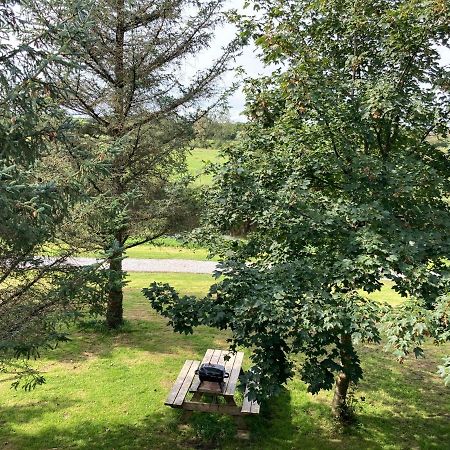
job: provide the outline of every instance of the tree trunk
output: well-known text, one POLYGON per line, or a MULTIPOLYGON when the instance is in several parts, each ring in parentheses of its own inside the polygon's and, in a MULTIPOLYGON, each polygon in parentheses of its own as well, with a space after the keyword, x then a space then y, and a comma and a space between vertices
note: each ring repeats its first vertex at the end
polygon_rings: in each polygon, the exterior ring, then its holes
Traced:
POLYGON ((335 389, 333 398, 332 403, 332 407, 333 413, 336 417, 340 419, 344 419, 347 411, 346 410, 346 400, 348 389, 350 382, 350 378, 344 372, 340 372, 336 378, 335 389))
MULTIPOLYGON (((111 130, 112 136, 119 137, 123 137, 124 117, 124 53, 125 31, 125 0, 116 0, 116 21, 114 62, 115 88, 113 100, 114 120, 111 121, 112 128, 111 130)), ((117 328, 123 324, 123 279, 122 262, 123 252, 119 251, 114 253, 109 260, 109 289, 106 319, 108 328, 113 329, 117 328)), ((120 180, 122 170, 116 159, 114 168, 116 173, 113 178, 115 186, 116 193, 120 196, 123 192, 120 180)), ((120 246, 123 245, 121 232, 116 232, 115 240, 120 246)))
POLYGON ((110 271, 109 280, 109 291, 107 308, 106 319, 108 328, 113 329, 117 328, 123 324, 123 283, 122 260, 122 254, 115 254, 109 261, 109 267, 110 271))
POLYGON ((340 357, 343 370, 338 375, 336 379, 334 395, 332 402, 332 410, 335 417, 343 421, 348 420, 349 412, 347 406, 347 396, 349 385, 351 381, 349 374, 352 363, 352 356, 353 346, 350 334, 344 334, 341 336, 340 357))

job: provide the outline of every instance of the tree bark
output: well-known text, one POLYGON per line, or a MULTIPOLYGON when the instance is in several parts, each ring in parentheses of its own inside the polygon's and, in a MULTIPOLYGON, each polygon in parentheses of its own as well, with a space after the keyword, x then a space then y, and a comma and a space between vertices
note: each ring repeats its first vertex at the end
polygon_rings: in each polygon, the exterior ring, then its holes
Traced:
POLYGON ((123 324, 123 285, 122 280, 123 276, 122 269, 122 254, 115 254, 109 261, 109 267, 110 271, 109 280, 110 281, 109 286, 108 300, 106 318, 108 328, 115 329, 123 324))
POLYGON ((352 381, 349 375, 349 370, 352 363, 352 359, 351 355, 353 348, 351 337, 349 334, 342 334, 341 338, 340 355, 342 370, 338 375, 336 379, 334 395, 332 402, 332 410, 335 417, 341 420, 348 419, 347 398, 348 389, 351 381, 352 381))

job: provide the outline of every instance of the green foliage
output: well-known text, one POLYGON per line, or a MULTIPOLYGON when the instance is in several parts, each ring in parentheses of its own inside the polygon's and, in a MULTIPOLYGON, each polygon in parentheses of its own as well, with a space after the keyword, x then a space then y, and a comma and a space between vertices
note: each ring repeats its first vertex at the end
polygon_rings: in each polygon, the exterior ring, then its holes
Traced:
MULTIPOLYGON (((423 352, 422 347, 426 339, 431 337, 437 345, 450 341, 450 295, 444 295, 437 299, 434 309, 429 309, 424 302, 417 301, 413 302, 409 301, 403 304, 383 317, 384 324, 384 329, 388 339, 387 346, 387 350, 393 350, 394 354, 401 363, 412 352, 416 357, 423 357, 423 352)), ((449 383, 449 358, 448 356, 443 359, 443 365, 438 367, 438 373, 443 378, 446 385, 449 383)))
MULTIPOLYGON (((44 33, 34 40, 23 40, 24 22, 11 2, 6 2, 0 8, 0 59, 2 66, 0 77, 0 310, 1 319, 0 338, 0 373, 11 373, 15 388, 22 382, 26 390, 44 382, 42 377, 27 361, 39 357, 41 348, 52 348, 67 338, 60 326, 77 317, 84 310, 97 313, 101 307, 103 274, 95 268, 72 268, 63 261, 74 252, 72 247, 67 247, 64 253, 51 261, 40 257, 47 242, 55 243, 66 216, 81 196, 79 190, 80 176, 65 183, 41 179, 39 167, 55 146, 74 145, 69 141, 73 122, 59 106, 60 93, 56 86, 42 81, 58 64, 59 48, 52 52, 46 50, 45 43, 48 33, 44 33)), ((81 34, 83 21, 75 20, 54 24, 53 31, 64 36, 68 29, 81 34)), ((24 3, 19 11, 26 13, 28 4, 24 3)))
POLYGON ((450 69, 440 64, 437 45, 448 45, 450 30, 449 10, 447 2, 387 1, 262 1, 252 2, 258 13, 252 20, 240 17, 243 38, 254 38, 265 62, 279 66, 271 75, 248 81, 246 88, 249 121, 239 143, 225 151, 226 162, 216 173, 204 234, 214 251, 223 258, 219 272, 223 277, 203 300, 176 297, 167 287, 154 286, 145 293, 155 308, 170 319, 177 330, 189 331, 197 322, 232 331, 231 348, 242 345, 253 349, 253 367, 248 378, 252 395, 262 398, 279 391, 280 385, 298 373, 312 392, 331 388, 337 374, 337 399, 344 399, 349 382, 358 383, 363 374, 356 347, 357 341, 380 343, 379 320, 385 320, 390 342, 400 358, 412 346, 418 356, 423 335, 430 334, 439 342, 448 340, 448 322, 442 297, 449 292, 449 266, 444 262, 450 251, 450 162, 448 154, 428 142, 429 133, 448 135, 450 69), (410 301, 395 311, 367 299, 365 293, 379 292, 385 279, 392 281, 395 290, 410 301), (249 230, 245 240, 222 241, 213 234, 243 227, 249 230), (304 356, 298 365, 294 359, 299 352, 304 356))
POLYGON ((385 324, 385 332, 388 338, 388 348, 393 348, 396 356, 402 361, 412 351, 417 358, 423 354, 421 347, 424 342, 426 337, 432 337, 437 344, 450 341, 450 324, 449 320, 450 302, 450 297, 447 295, 438 299, 434 308, 430 310, 424 302, 416 301, 408 301, 385 315, 383 319, 385 324))
POLYGON ((243 127, 243 123, 234 123, 229 121, 212 118, 206 116, 197 121, 194 127, 195 136, 194 143, 197 146, 207 148, 212 146, 217 147, 235 141, 238 137, 239 132, 243 127))

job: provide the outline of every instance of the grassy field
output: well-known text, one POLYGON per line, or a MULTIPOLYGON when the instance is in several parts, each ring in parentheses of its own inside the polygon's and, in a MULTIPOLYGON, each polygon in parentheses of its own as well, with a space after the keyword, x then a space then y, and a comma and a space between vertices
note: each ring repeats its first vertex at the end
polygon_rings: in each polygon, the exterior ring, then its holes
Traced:
MULTIPOLYGON (((74 332, 72 341, 44 355, 39 364, 46 374, 47 384, 29 393, 11 390, 9 379, 0 383, 0 448, 8 450, 81 449, 87 450, 114 449, 251 449, 260 450, 325 449, 448 449, 450 426, 450 401, 447 389, 435 374, 437 361, 449 348, 427 347, 427 358, 419 361, 410 360, 400 366, 393 358, 373 345, 359 348, 366 376, 356 394, 359 424, 345 431, 339 429, 330 415, 329 403, 332 393, 326 392, 313 396, 307 393, 305 385, 297 380, 291 382, 280 396, 262 407, 260 416, 246 419, 251 432, 249 441, 234 439, 234 423, 227 417, 195 414, 186 424, 179 411, 164 406, 163 402, 185 359, 200 359, 208 347, 226 348, 227 333, 202 327, 192 336, 174 334, 161 318, 152 311, 139 291, 153 280, 170 282, 185 293, 202 295, 213 281, 209 276, 186 274, 133 274, 126 291, 125 312, 127 323, 121 333, 109 333, 97 325, 74 332), (215 444, 211 438, 221 434, 221 444, 215 444)), ((398 302, 390 290, 382 298, 398 302)))
POLYGON ((209 163, 214 163, 220 161, 219 153, 217 149, 213 148, 195 148, 188 154, 187 159, 188 168, 189 172, 193 175, 198 176, 195 182, 195 186, 209 185, 212 181, 212 176, 208 174, 203 173, 206 165, 209 163))
MULTIPOLYGON (((173 259, 196 260, 208 260, 208 251, 206 248, 200 247, 190 244, 185 244, 178 240, 177 239, 168 237, 159 239, 151 243, 140 245, 127 250, 127 257, 131 258, 146 259, 173 259)), ((47 246, 45 250, 47 255, 54 256, 59 253, 58 248, 53 246, 47 246)), ((80 253, 80 256, 94 257, 99 256, 99 254, 88 252, 80 253)))
POLYGON ((207 249, 188 245, 190 246, 183 245, 175 239, 171 238, 166 238, 164 239, 160 239, 153 244, 145 244, 132 248, 127 251, 127 256, 131 258, 167 259, 206 260, 208 255, 207 249))

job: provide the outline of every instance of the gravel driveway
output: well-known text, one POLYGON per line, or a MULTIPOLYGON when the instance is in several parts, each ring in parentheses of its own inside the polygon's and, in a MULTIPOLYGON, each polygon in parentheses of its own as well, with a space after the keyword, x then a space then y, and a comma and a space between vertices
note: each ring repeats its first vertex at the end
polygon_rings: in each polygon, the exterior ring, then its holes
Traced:
MULTIPOLYGON (((125 258, 123 261, 123 270, 131 272, 170 272, 187 273, 212 274, 217 267, 217 263, 212 261, 183 260, 177 259, 147 259, 125 258)), ((67 259, 68 264, 80 266, 95 264, 98 261, 94 258, 77 257, 67 259)), ((53 260, 53 258, 48 258, 47 261, 53 260)))

